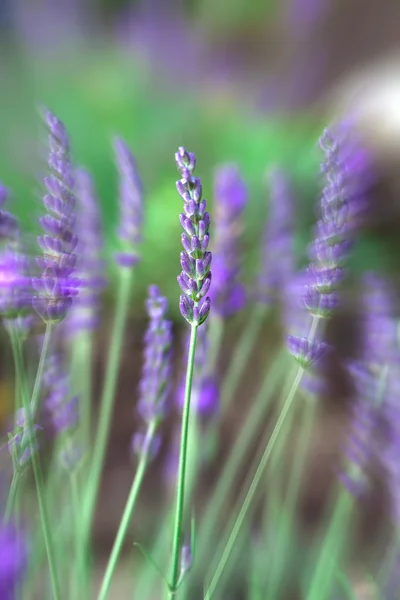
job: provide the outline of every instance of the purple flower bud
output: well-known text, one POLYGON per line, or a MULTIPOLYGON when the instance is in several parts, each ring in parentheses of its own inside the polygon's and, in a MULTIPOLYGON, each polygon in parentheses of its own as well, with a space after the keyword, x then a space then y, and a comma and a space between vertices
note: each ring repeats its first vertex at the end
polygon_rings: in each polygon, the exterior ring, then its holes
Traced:
POLYGON ((240 269, 240 250, 241 220, 243 211, 247 202, 247 189, 236 166, 229 165, 219 169, 216 173, 214 191, 216 206, 215 225, 216 229, 215 244, 213 252, 214 260, 214 275, 212 293, 213 302, 217 314, 226 317, 230 316, 242 308, 245 300, 244 287, 238 282, 238 276, 240 269), (236 293, 238 286, 244 290, 241 294, 236 293), (243 300, 242 305, 237 302, 239 297, 243 300), (233 302, 234 291, 237 296, 233 302))
POLYGON ((258 293, 260 301, 269 303, 277 297, 283 298, 287 286, 294 273, 293 232, 293 195, 288 181, 282 171, 276 168, 268 173, 268 181, 270 190, 269 211, 268 219, 264 237, 260 273, 258 283, 258 293))
POLYGON ((100 212, 94 188, 93 180, 88 172, 80 168, 76 173, 76 193, 78 201, 78 210, 77 227, 79 231, 79 240, 78 249, 79 259, 77 265, 78 276, 81 282, 79 295, 73 305, 69 316, 65 322, 65 329, 67 334, 75 334, 85 330, 91 331, 97 327, 99 322, 99 298, 101 293, 106 285, 107 281, 104 275, 105 265, 102 255, 102 229, 100 212))
POLYGON ((168 307, 166 299, 161 296, 157 286, 150 286, 149 295, 146 306, 150 321, 145 337, 144 362, 139 389, 139 399, 137 407, 140 415, 147 424, 147 434, 136 434, 133 442, 135 451, 150 456, 156 448, 154 444, 158 444, 155 437, 150 434, 153 424, 158 425, 159 421, 164 417, 167 409, 167 402, 170 389, 171 367, 172 323, 164 318, 168 307))
POLYGON ((293 355, 295 359, 302 367, 306 369, 313 363, 318 361, 324 354, 327 348, 327 344, 324 342, 312 342, 307 339, 289 335, 287 341, 289 352, 293 355))
MULTIPOLYGON (((77 291, 78 284, 76 279, 72 284, 70 276, 74 270, 76 258, 73 252, 77 243, 77 237, 74 232, 75 220, 74 210, 75 202, 73 191, 74 180, 71 166, 68 137, 64 125, 51 113, 45 112, 45 120, 49 128, 49 143, 50 149, 48 164, 53 173, 44 182, 54 202, 49 201, 49 195, 45 196, 46 200, 45 204, 50 213, 40 219, 41 225, 45 232, 39 242, 45 253, 43 259, 37 260, 43 271, 41 280, 44 284, 41 295, 33 297, 32 306, 45 322, 57 323, 64 319, 72 303, 72 297, 77 291), (45 285, 50 281, 54 282, 51 286, 45 285)), ((38 284, 40 280, 36 278, 33 282, 35 288, 39 289, 38 284)))
POLYGON ((136 163, 126 143, 120 138, 115 138, 114 145, 117 166, 119 174, 120 227, 119 225, 118 236, 121 243, 121 249, 116 255, 116 259, 119 265, 124 268, 129 268, 135 265, 139 259, 137 247, 141 242, 142 238, 143 206, 143 195, 142 184, 139 178, 136 163))
POLYGON ((184 208, 185 214, 180 215, 180 222, 184 232, 181 237, 184 251, 180 257, 182 272, 177 279, 183 294, 180 298, 180 310, 185 319, 191 324, 195 323, 200 324, 207 318, 210 308, 210 300, 203 310, 204 303, 199 304, 210 289, 211 277, 210 269, 211 263, 211 253, 207 251, 209 240, 208 230, 210 222, 209 215, 206 211, 206 201, 202 199, 202 187, 200 179, 192 174, 195 167, 195 157, 181 146, 175 156, 176 163, 182 178, 177 184, 177 189, 184 202, 184 208))

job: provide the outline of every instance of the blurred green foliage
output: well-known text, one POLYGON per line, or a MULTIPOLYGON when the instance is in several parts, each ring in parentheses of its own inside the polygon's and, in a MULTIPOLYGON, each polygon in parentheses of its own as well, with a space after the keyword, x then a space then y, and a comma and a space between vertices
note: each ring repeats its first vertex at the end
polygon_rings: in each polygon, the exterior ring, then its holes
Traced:
POLYGON ((74 159, 77 164, 85 165, 94 176, 104 215, 107 254, 111 266, 118 215, 117 182, 113 159, 112 136, 117 133, 125 138, 136 155, 145 190, 145 239, 142 250, 143 260, 138 270, 138 293, 142 298, 146 285, 156 281, 175 306, 178 291, 176 281, 179 265, 180 230, 178 218, 182 203, 175 190, 176 172, 173 153, 180 144, 196 152, 198 163, 198 173, 202 178, 205 197, 212 201, 212 177, 215 166, 220 163, 234 161, 239 164, 250 189, 250 199, 244 233, 244 257, 248 277, 252 276, 256 264, 259 238, 267 213, 267 193, 264 180, 267 166, 280 163, 294 180, 299 203, 300 249, 307 229, 300 226, 314 199, 319 156, 315 148, 321 125, 303 115, 287 117, 257 116, 236 102, 233 90, 222 90, 212 86, 208 89, 168 89, 159 83, 143 60, 108 44, 92 45, 89 49, 78 45, 74 53, 57 61, 46 56, 30 58, 15 53, 2 70, 3 83, 10 93, 0 95, 0 117, 3 134, 0 140, 0 179, 12 189, 15 198, 14 207, 26 228, 33 232, 37 227, 37 216, 42 210, 40 204, 40 175, 45 163, 38 160, 45 149, 36 143, 45 139, 36 107, 41 102, 61 117, 70 132, 74 159))

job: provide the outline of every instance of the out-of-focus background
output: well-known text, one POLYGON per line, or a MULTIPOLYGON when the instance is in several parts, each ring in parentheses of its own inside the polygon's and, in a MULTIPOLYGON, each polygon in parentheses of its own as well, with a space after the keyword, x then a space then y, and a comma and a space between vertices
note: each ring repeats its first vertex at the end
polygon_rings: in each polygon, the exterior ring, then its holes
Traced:
MULTIPOLYGON (((250 198, 244 231, 244 278, 250 282, 259 247, 258 241, 268 209, 264 175, 268 166, 280 164, 292 180, 296 194, 296 241, 299 265, 304 259, 319 188, 319 156, 316 141, 324 126, 346 114, 352 116, 375 159, 379 223, 368 232, 353 260, 357 268, 382 267, 392 269, 400 235, 400 180, 397 176, 400 152, 400 3, 396 0, 226 0, 58 0, 0 0, 0 180, 13 192, 12 207, 29 233, 35 234, 40 207, 40 177, 43 172, 43 134, 37 110, 44 104, 62 119, 70 132, 74 161, 92 171, 103 212, 108 265, 113 278, 112 257, 118 213, 117 180, 113 161, 112 136, 123 135, 136 156, 145 189, 145 232, 132 311, 132 325, 127 336, 116 416, 96 528, 99 552, 109 549, 130 482, 132 467, 126 450, 134 424, 130 399, 134 396, 141 363, 144 294, 149 283, 157 283, 169 300, 179 333, 183 327, 177 311, 180 228, 178 218, 181 201, 175 190, 176 172, 173 153, 180 144, 195 152, 206 198, 212 203, 212 170, 220 163, 237 162, 249 187, 250 198)), ((112 290, 105 300, 103 325, 99 334, 97 368, 101 373, 107 339, 112 290)), ((150 499, 158 497, 156 477, 145 489, 150 499)), ((228 332, 229 340, 235 340, 235 322, 228 332)), ((279 338, 277 333, 267 331, 269 341, 279 338)), ((146 522, 137 528, 145 536, 146 522)), ((1 395, 6 405, 7 388, 1 395)))

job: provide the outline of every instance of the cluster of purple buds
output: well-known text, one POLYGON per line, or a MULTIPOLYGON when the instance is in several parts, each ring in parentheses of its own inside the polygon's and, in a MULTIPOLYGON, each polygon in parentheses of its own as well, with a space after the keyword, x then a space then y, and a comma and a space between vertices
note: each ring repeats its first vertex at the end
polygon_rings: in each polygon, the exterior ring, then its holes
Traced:
POLYGON ((10 523, 6 525, 4 523, 0 528, 0 597, 4 600, 14 600, 17 596, 18 590, 22 586, 27 569, 28 563, 28 549, 26 535, 15 525, 10 523))
POLYGON ((43 387, 45 394, 44 405, 50 416, 54 429, 58 434, 72 430, 76 426, 78 419, 78 397, 71 395, 69 377, 67 371, 63 368, 62 358, 58 352, 53 350, 47 357, 43 377, 43 387))
POLYGON ((279 298, 285 299, 285 291, 294 274, 293 229, 293 194, 288 180, 283 171, 277 167, 268 172, 268 182, 270 191, 269 212, 264 238, 260 273, 258 281, 258 300, 268 304, 279 298))
POLYGON ((242 231, 242 217, 248 198, 248 191, 238 169, 235 165, 226 165, 218 169, 215 176, 214 188, 215 208, 215 242, 213 250, 213 266, 214 282, 211 297, 215 313, 223 318, 231 316, 243 308, 246 299, 244 286, 238 279, 240 273, 241 263, 240 239, 242 231))
POLYGON ((178 277, 178 282, 183 293, 180 298, 180 310, 184 318, 192 325, 201 325, 206 319, 210 311, 211 301, 207 295, 211 284, 211 269, 212 253, 207 250, 210 238, 209 234, 210 218, 209 214, 206 210, 206 200, 202 198, 202 187, 200 179, 192 174, 195 168, 196 160, 193 153, 189 153, 181 146, 175 156, 176 163, 182 177, 177 183, 177 189, 184 202, 184 213, 180 213, 180 222, 183 229, 182 238, 183 251, 180 256, 182 272, 178 277))
MULTIPOLYGON (((355 393, 352 409, 352 428, 346 451, 348 462, 348 470, 341 474, 342 481, 354 495, 359 495, 365 491, 368 483, 367 469, 372 460, 383 461, 389 472, 393 475, 393 466, 398 464, 398 448, 400 416, 399 410, 392 411, 390 382, 397 378, 397 366, 400 356, 396 348, 396 324, 393 314, 390 290, 382 279, 369 272, 364 278, 363 311, 363 332, 362 351, 360 359, 349 363, 348 368, 354 385, 355 393), (394 433, 394 444, 390 444, 394 433), (392 465, 393 451, 395 460, 392 465), (385 436, 384 429, 388 429, 385 436), (388 422, 384 425, 388 416, 388 422)), ((400 471, 397 466, 396 477, 388 477, 396 490, 398 509, 400 509, 400 471)), ((397 393, 395 403, 397 406, 397 393)))
MULTIPOLYGON (((208 417, 216 414, 218 410, 220 394, 219 386, 215 375, 209 372, 208 366, 209 344, 208 326, 206 325, 199 330, 197 338, 193 377, 192 381, 191 402, 194 411, 200 416, 208 417)), ((185 376, 183 376, 180 382, 177 395, 178 405, 182 409, 184 404, 185 386, 185 376)), ((190 339, 190 335, 185 339, 186 351, 185 355, 187 355, 190 339)))
POLYGON ((121 245, 121 249, 116 255, 116 260, 120 267, 129 268, 135 265, 139 261, 138 247, 141 242, 142 238, 143 206, 143 195, 142 184, 138 174, 136 162, 126 143, 120 138, 116 138, 114 143, 116 162, 119 173, 120 224, 119 226, 118 235, 121 245))
POLYGON ((70 157, 68 136, 64 126, 52 113, 46 111, 45 120, 49 130, 49 143, 50 149, 48 163, 51 173, 44 181, 47 191, 43 201, 48 213, 39 220, 45 233, 37 239, 43 251, 43 256, 37 258, 37 264, 43 270, 41 278, 33 278, 33 284, 39 295, 33 297, 33 307, 43 320, 47 323, 58 323, 64 319, 72 303, 73 298, 78 294, 79 280, 71 275, 75 272, 76 257, 74 253, 77 243, 77 236, 75 232, 75 199, 73 191, 74 182, 70 157))
POLYGON ((157 427, 164 417, 168 408, 168 399, 170 390, 171 366, 172 323, 165 318, 168 306, 166 298, 161 296, 157 286, 150 286, 148 298, 146 302, 147 311, 150 321, 145 335, 144 362, 139 389, 139 398, 137 410, 147 426, 145 433, 136 433, 133 437, 132 445, 135 453, 150 458, 156 454, 161 440, 155 435, 157 427))
MULTIPOLYGON (((338 306, 339 300, 339 291, 344 275, 343 266, 347 259, 352 243, 352 232, 348 218, 352 211, 351 202, 359 201, 359 197, 354 193, 355 183, 349 170, 351 166, 350 155, 342 149, 347 141, 325 129, 320 141, 320 146, 325 156, 325 160, 321 167, 325 184, 323 189, 320 207, 321 211, 316 230, 316 235, 309 251, 311 262, 307 271, 308 281, 305 286, 302 297, 305 307, 314 318, 329 318, 338 306)), ((319 359, 327 347, 322 343, 317 341, 312 336, 301 338, 294 336, 289 336, 288 344, 290 351, 303 367, 306 368, 313 362, 319 359)))
POLYGON ((99 316, 99 297, 107 282, 104 274, 105 266, 102 257, 102 227, 99 207, 94 188, 94 183, 89 173, 85 169, 80 169, 75 172, 76 186, 76 197, 78 202, 77 219, 78 242, 77 249, 78 258, 77 267, 77 274, 81 283, 80 292, 73 305, 66 323, 66 328, 74 333, 93 330, 98 326, 99 316))

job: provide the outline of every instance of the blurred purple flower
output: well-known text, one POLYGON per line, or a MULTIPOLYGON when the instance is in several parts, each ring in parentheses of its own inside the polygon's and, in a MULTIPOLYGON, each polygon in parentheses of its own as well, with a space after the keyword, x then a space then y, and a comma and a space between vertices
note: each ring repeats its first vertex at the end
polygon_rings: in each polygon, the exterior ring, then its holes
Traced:
POLYGON ((121 249, 116 255, 116 259, 119 266, 129 268, 135 265, 139 261, 138 247, 142 240, 143 204, 143 191, 141 181, 139 177, 135 159, 125 141, 117 137, 114 141, 114 145, 116 162, 119 173, 119 187, 120 221, 118 235, 121 245, 121 249))
POLYGON ((71 395, 69 376, 68 372, 64 369, 61 355, 54 350, 48 355, 43 376, 43 387, 45 396, 44 405, 50 416, 55 430, 59 434, 72 429, 76 426, 78 419, 78 397, 71 395))
POLYGON ((60 120, 47 110, 45 114, 45 119, 49 132, 49 153, 48 164, 51 174, 43 180, 48 192, 44 197, 43 201, 48 213, 39 220, 45 234, 38 237, 38 242, 43 251, 43 256, 37 258, 37 264, 43 270, 41 278, 33 278, 33 284, 39 295, 33 297, 33 307, 43 320, 48 323, 57 323, 63 320, 72 304, 72 298, 78 294, 79 280, 71 276, 75 270, 76 258, 74 251, 77 244, 77 237, 75 233, 75 198, 73 192, 74 182, 71 165, 68 136, 64 126, 60 120))
POLYGON ((166 298, 161 296, 157 286, 150 286, 146 306, 150 321, 145 335, 144 362, 141 380, 139 386, 139 398, 137 406, 137 410, 147 426, 146 433, 139 432, 134 435, 132 441, 132 448, 136 453, 145 455, 149 459, 156 453, 160 443, 152 429, 157 427, 167 412, 167 403, 170 390, 171 368, 172 323, 165 319, 168 306, 166 298))
POLYGON ((238 280, 241 266, 241 257, 240 240, 242 229, 242 215, 248 200, 248 191, 237 167, 233 165, 228 165, 218 169, 215 176, 214 192, 215 204, 215 240, 213 254, 214 259, 213 266, 213 286, 211 297, 216 315, 224 317, 229 317, 243 308, 246 299, 244 285, 238 280))
POLYGON ((294 210, 292 190, 284 173, 276 167, 268 173, 268 181, 270 192, 268 218, 264 236, 262 251, 260 273, 258 281, 258 297, 261 302, 271 303, 278 298, 284 298, 286 288, 292 279, 294 274, 293 229, 294 210))
POLYGON ((207 295, 210 289, 211 281, 211 269, 212 254, 207 250, 210 238, 209 234, 210 218, 209 214, 206 210, 207 205, 206 200, 202 198, 202 186, 200 178, 193 175, 196 163, 195 154, 186 152, 185 148, 180 147, 175 155, 176 164, 182 178, 177 182, 177 190, 184 202, 184 213, 180 213, 180 221, 183 231, 181 238, 184 250, 180 256, 182 271, 177 279, 183 293, 180 297, 180 310, 183 317, 191 324, 201 325, 207 319, 210 309, 210 299, 207 295))
POLYGON ((28 549, 25 536, 14 524, 3 525, 0 528, 0 598, 3 600, 15 600, 18 588, 23 582, 27 567, 28 557, 28 549))
POLYGON ((82 168, 75 172, 76 184, 76 196, 78 201, 77 220, 78 243, 77 248, 78 259, 77 266, 77 274, 81 282, 80 291, 65 322, 65 329, 74 333, 93 330, 98 326, 99 318, 99 297, 107 282, 104 272, 105 264, 102 258, 102 227, 100 211, 95 192, 93 180, 88 172, 82 168))

